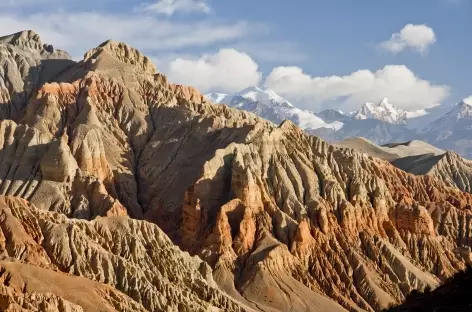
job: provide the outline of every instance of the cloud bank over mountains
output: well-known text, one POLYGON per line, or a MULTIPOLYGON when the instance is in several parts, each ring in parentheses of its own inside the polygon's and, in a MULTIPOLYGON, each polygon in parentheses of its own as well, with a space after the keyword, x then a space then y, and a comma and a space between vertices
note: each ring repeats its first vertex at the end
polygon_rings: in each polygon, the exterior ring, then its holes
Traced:
POLYGON ((371 102, 377 102, 386 97, 392 100, 401 109, 415 109, 426 108, 438 105, 449 95, 449 86, 435 85, 418 77, 407 67, 403 65, 388 65, 373 72, 369 70, 359 70, 348 75, 323 77, 311 76, 298 67, 276 67, 265 80, 265 86, 272 89, 293 101, 320 106, 327 101, 335 101, 341 105, 339 109, 350 110, 358 108, 360 103, 371 102))
POLYGON ((221 50, 213 55, 205 55, 198 59, 179 59, 171 63, 167 71, 171 80, 186 84, 194 85, 205 92, 219 92, 232 93, 253 85, 261 85, 274 91, 304 108, 315 110, 322 109, 323 103, 335 101, 343 111, 356 109, 365 102, 377 102, 386 97, 392 100, 399 108, 408 109, 418 109, 431 107, 440 104, 449 94, 449 87, 444 85, 436 85, 415 75, 409 68, 403 65, 388 65, 374 72, 367 70, 361 70, 342 76, 331 76, 325 77, 311 76, 298 67, 283 66, 274 68, 264 80, 257 64, 248 54, 233 50, 221 50))
POLYGON ((232 49, 222 49, 215 54, 204 55, 197 59, 187 59, 179 58, 169 64, 167 71, 170 80, 185 84, 194 86, 201 90, 206 91, 218 90, 220 92, 225 92, 229 93, 237 91, 253 85, 259 85, 262 78, 262 74, 259 70, 258 65, 250 56, 245 53, 232 49))

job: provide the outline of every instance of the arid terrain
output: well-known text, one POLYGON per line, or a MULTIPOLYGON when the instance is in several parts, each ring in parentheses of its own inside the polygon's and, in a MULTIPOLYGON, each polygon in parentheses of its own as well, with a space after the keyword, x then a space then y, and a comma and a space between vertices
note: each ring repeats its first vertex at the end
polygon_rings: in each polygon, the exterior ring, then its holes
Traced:
POLYGON ((82 61, 74 63, 68 54, 42 42, 37 33, 27 31, 0 38, 0 227, 0 311, 285 311, 380 311, 403 302, 411 292, 433 289, 472 263, 471 242, 472 195, 469 180, 445 171, 451 167, 444 162, 463 162, 450 153, 420 176, 401 170, 385 160, 354 149, 330 145, 317 137, 308 134, 288 120, 276 126, 250 113, 210 102, 195 88, 171 84, 142 53, 123 43, 108 41, 86 53, 82 61))

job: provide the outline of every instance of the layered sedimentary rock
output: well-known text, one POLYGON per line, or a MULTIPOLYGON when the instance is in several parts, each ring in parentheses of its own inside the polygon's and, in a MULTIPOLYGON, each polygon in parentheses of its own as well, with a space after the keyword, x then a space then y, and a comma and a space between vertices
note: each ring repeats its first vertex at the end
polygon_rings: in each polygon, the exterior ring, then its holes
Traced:
POLYGON ((351 150, 339 150, 316 138, 309 136, 288 121, 279 128, 261 133, 248 144, 233 144, 220 151, 205 164, 201 177, 188 191, 183 211, 181 234, 183 247, 199 254, 215 267, 215 276, 221 276, 220 283, 227 283, 228 276, 235 276, 232 291, 240 293, 249 300, 273 309, 284 305, 283 310, 300 310, 313 305, 309 303, 310 296, 300 296, 301 305, 293 307, 294 300, 286 294, 303 294, 304 287, 328 295, 349 310, 379 310, 402 300, 413 289, 433 288, 442 280, 447 278, 470 263, 469 235, 469 220, 472 196, 448 187, 444 183, 429 176, 415 177, 392 166, 387 162, 369 157, 351 150), (285 292, 285 283, 279 283, 288 275, 296 286, 285 292), (266 286, 257 299, 253 298, 254 287, 266 286), (276 301, 270 297, 275 293, 274 297, 285 302, 276 301))
MULTIPOLYGON (((192 311, 217 307, 225 311, 257 310, 264 311, 377 311, 402 301, 411 291, 434 287, 472 262, 470 247, 470 221, 472 196, 433 176, 415 176, 396 168, 387 162, 353 150, 338 148, 307 134, 288 121, 276 127, 248 113, 209 103, 195 88, 170 84, 140 52, 122 43, 108 41, 87 53, 82 62, 70 64, 46 83, 34 87, 34 92, 0 123, 0 194, 25 198, 38 208, 19 209, 12 217, 23 221, 22 211, 31 211, 27 220, 39 220, 33 230, 39 241, 14 243, 34 251, 37 264, 27 262, 28 252, 15 252, 25 264, 64 272, 97 282, 89 288, 102 293, 106 284, 149 311, 184 309, 188 305, 192 311), (204 259, 213 269, 197 259, 182 255, 155 225, 126 218, 125 214, 157 224, 181 248, 204 259), (70 221, 70 217, 95 221, 70 221)), ((42 291, 39 287, 15 296, 16 286, 6 285, 10 300, 37 303, 31 296, 42 291)), ((78 302, 57 291, 51 301, 62 299, 72 306, 78 302)), ((6 40, 1 49, 27 49, 11 40, 6 40)), ((15 271, 6 262, 4 272, 15 271)), ((16 280, 29 279, 28 275, 18 275, 16 280)))
POLYGON ((0 197, 0 310, 5 311, 22 311, 20 307, 29 311, 192 311, 249 311, 218 289, 212 277, 212 269, 198 257, 193 257, 174 246, 168 237, 155 225, 142 221, 133 220, 127 217, 110 217, 98 218, 91 222, 87 221, 70 220, 63 215, 41 210, 21 199, 10 197, 0 197))

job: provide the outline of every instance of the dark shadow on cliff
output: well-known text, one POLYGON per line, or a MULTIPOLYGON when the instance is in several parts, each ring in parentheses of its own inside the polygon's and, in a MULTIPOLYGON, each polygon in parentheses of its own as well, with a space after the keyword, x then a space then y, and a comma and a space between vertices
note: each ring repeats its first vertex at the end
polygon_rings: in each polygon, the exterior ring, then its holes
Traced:
MULTIPOLYGON (((138 184, 138 193, 139 201, 144 211, 144 218, 158 225, 173 238, 177 238, 173 234, 180 226, 185 193, 190 188, 200 179, 205 163, 214 157, 217 150, 226 148, 229 144, 246 142, 249 132, 255 128, 249 125, 236 128, 225 127, 218 129, 213 129, 214 118, 204 118, 199 114, 190 113, 188 109, 181 107, 174 107, 158 106, 152 113, 155 130, 139 160, 136 179, 138 184)), ((225 167, 216 168, 215 179, 200 181, 198 188, 201 193, 210 192, 213 196, 205 196, 209 201, 202 204, 210 220, 214 220, 217 213, 215 207, 220 207, 229 200, 228 179, 227 174, 230 174, 225 167)), ((231 157, 224 157, 226 163, 231 161, 231 157)))
POLYGON ((386 312, 468 312, 472 311, 472 267, 470 267, 464 271, 457 274, 453 277, 447 280, 442 286, 431 292, 420 293, 416 291, 412 292, 406 299, 404 303, 385 311, 386 312))
MULTIPOLYGON (((246 142, 249 133, 255 126, 247 125, 232 128, 228 127, 218 128, 216 117, 205 117, 200 112, 192 111, 184 105, 172 106, 162 105, 156 97, 156 103, 149 105, 149 115, 154 128, 152 132, 136 135, 128 129, 129 142, 134 154, 129 159, 133 166, 129 172, 114 170, 113 185, 107 185, 108 192, 120 201, 127 209, 131 217, 150 221, 157 224, 172 237, 180 227, 185 192, 200 179, 204 164, 215 156, 217 150, 226 148, 229 144, 246 142), (134 146, 133 142, 140 142, 139 149, 134 146)), ((26 107, 45 83, 52 82, 70 82, 70 73, 76 69, 74 61, 53 59, 54 60, 43 60, 39 66, 31 67, 28 74, 24 79, 24 92, 11 92, 11 101, 0 104, 0 120, 9 119, 20 122, 25 113, 26 107)), ((230 199, 229 185, 231 177, 224 167, 219 172, 226 172, 221 185, 209 179, 199 183, 200 190, 207 189, 210 193, 221 187, 225 189, 218 192, 219 198, 207 196, 209 202, 204 204, 209 219, 213 223, 220 207, 230 199)), ((129 156, 124 152, 123 158, 129 156)), ((57 137, 63 133, 57 133, 57 137)))
POLYGON ((10 90, 10 102, 0 102, 0 120, 9 119, 16 121, 23 115, 28 102, 36 93, 39 88, 46 83, 55 82, 64 82, 56 80, 61 76, 61 74, 72 66, 76 64, 75 61, 64 59, 48 59, 44 60, 41 60, 39 65, 37 66, 30 67, 27 75, 23 79, 23 91, 21 92, 10 90))

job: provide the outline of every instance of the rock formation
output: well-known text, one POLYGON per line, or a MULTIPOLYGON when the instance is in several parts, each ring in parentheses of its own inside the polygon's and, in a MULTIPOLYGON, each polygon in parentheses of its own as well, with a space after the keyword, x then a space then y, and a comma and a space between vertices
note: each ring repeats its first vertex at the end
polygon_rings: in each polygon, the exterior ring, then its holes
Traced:
POLYGON ((365 138, 361 137, 354 137, 338 142, 333 145, 345 148, 355 149, 364 152, 373 157, 380 158, 391 162, 398 159, 411 156, 430 155, 434 155, 436 156, 445 154, 446 151, 437 148, 425 142, 416 140, 402 143, 392 143, 380 146, 365 138))
POLYGON ((27 102, 37 89, 47 82, 55 77, 74 62, 70 60, 70 56, 66 52, 52 48, 54 47, 42 43, 38 35, 32 31, 26 31, 8 36, 0 37, 0 119, 13 119, 18 118, 27 102))
POLYGON ((350 150, 339 150, 316 138, 309 136, 288 121, 279 128, 254 135, 251 143, 230 145, 205 164, 201 177, 188 191, 183 211, 181 234, 183 248, 198 254, 214 266, 216 279, 220 284, 228 283, 228 276, 235 276, 232 291, 240 293, 249 301, 275 309, 282 306, 284 310, 298 311, 314 305, 309 303, 310 296, 300 296, 300 305, 286 294, 304 294, 305 287, 333 298, 348 310, 380 310, 402 300, 413 289, 432 288, 465 266, 470 260, 467 244, 457 242, 469 240, 468 222, 472 197, 428 176, 416 177, 395 168, 388 163, 350 150), (261 294, 255 299, 253 294, 255 286, 261 294), (286 302, 272 301, 270 294, 275 292, 274 297, 286 302), (464 224, 465 228, 458 231, 454 224, 464 224), (278 282, 286 279, 287 272, 292 282, 278 282))
MULTIPOLYGON (((17 88, 5 87, 3 117, 0 123, 0 194, 24 198, 32 203, 6 197, 3 220, 10 220, 3 227, 5 256, 0 265, 5 281, 0 293, 12 309, 29 304, 33 310, 46 302, 54 309, 88 311, 86 302, 77 300, 83 297, 93 303, 99 295, 104 310, 193 311, 316 311, 377 311, 402 301, 411 291, 432 288, 472 262, 470 232, 472 196, 433 176, 415 176, 396 168, 386 161, 353 150, 336 147, 307 134, 288 120, 277 127, 249 113, 210 103, 194 88, 170 84, 164 76, 157 72, 148 58, 125 44, 108 41, 87 53, 81 63, 51 61, 52 68, 65 64, 51 76, 33 80, 13 58, 7 75, 0 75, 0 84, 17 88), (77 278, 88 278, 89 287, 69 291, 73 293, 87 292, 78 298, 61 288, 46 291, 43 284, 29 281, 47 275, 58 283, 74 284, 77 278), (172 242, 210 265, 181 252, 172 242), (124 302, 123 307, 116 307, 117 300, 124 302)), ((38 37, 27 32, 0 39, 0 56, 10 51, 30 57, 33 64, 64 55, 41 44, 38 37)))
POLYGON ((407 172, 417 175, 430 175, 442 180, 448 185, 456 187, 465 192, 472 193, 472 162, 451 151, 444 151, 422 141, 412 141, 404 143, 393 143, 383 146, 379 146, 372 142, 362 137, 355 137, 343 141, 336 144, 336 146, 355 149, 371 156, 389 161, 395 166, 407 172))
POLYGON ((399 168, 408 172, 419 175, 428 174, 444 181, 449 185, 456 187, 466 192, 472 193, 472 161, 463 158, 456 153, 448 150, 448 152, 441 155, 433 155, 429 154, 402 158, 394 161, 393 164, 399 168))
POLYGON ((24 311, 20 308, 33 311, 196 311, 214 311, 218 308, 227 311, 251 311, 237 303, 217 288, 212 276, 212 271, 208 264, 179 250, 157 226, 143 221, 133 220, 127 217, 112 217, 98 218, 91 222, 67 219, 64 215, 42 210, 24 200, 12 197, 0 197, 0 310, 5 311, 24 311))

